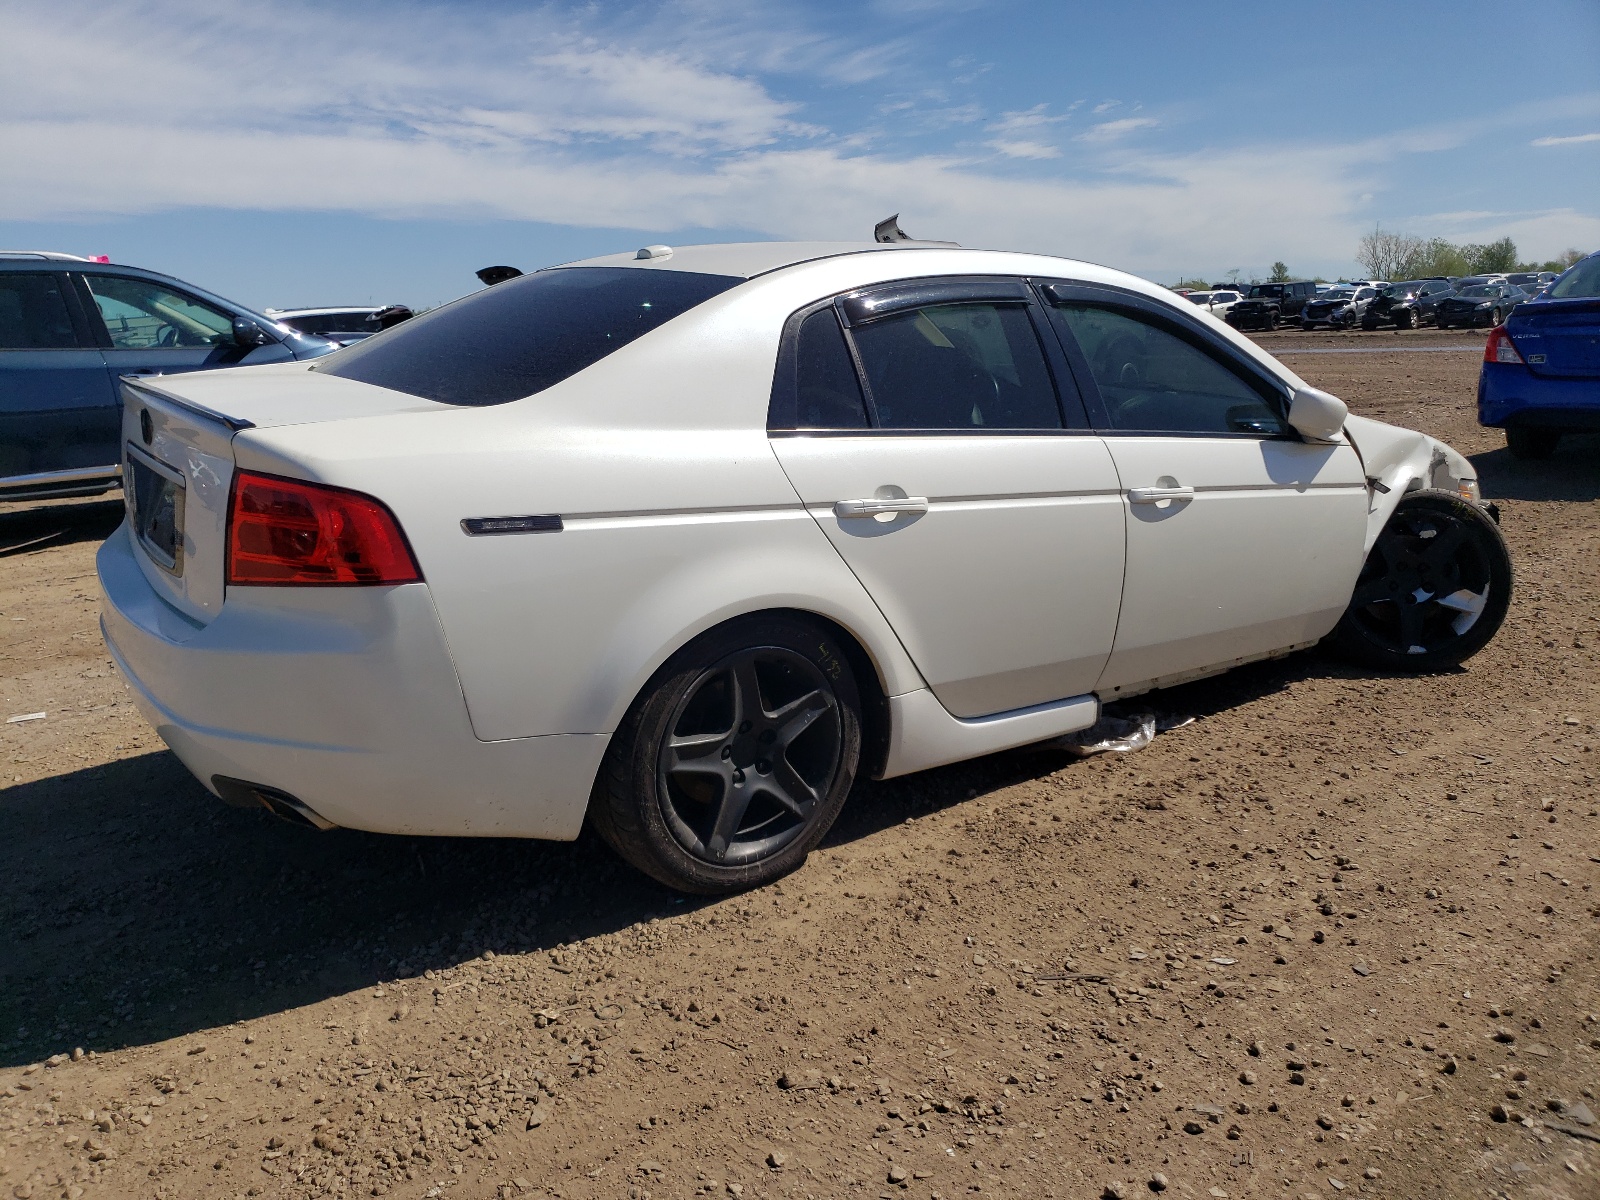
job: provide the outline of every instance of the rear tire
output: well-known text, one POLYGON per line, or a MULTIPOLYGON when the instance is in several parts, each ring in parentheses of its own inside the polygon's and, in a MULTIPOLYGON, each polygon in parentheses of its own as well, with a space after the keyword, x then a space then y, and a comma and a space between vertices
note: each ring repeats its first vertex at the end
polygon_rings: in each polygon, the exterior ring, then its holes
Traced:
POLYGON ((1447 491, 1416 491, 1402 500, 1377 540, 1361 572, 1348 609, 1329 638, 1333 647, 1348 658, 1382 670, 1421 674, 1452 668, 1481 650, 1496 633, 1508 610, 1514 577, 1508 549, 1497 525, 1480 507, 1447 491))
POLYGON ((764 614, 735 620, 695 638, 660 669, 638 697, 611 740, 590 800, 589 823, 621 857, 668 887, 695 894, 718 894, 762 886, 794 870, 829 831, 853 786, 862 744, 859 694, 844 648, 823 626, 798 615, 764 614))
POLYGON ((1560 430, 1531 426, 1512 426, 1505 429, 1508 450, 1514 458, 1526 460, 1540 460, 1550 458, 1558 447, 1561 437, 1560 430))
POLYGON ((1420 316, 1415 310, 1402 310, 1401 314, 1396 319, 1397 327, 1405 329, 1414 329, 1419 328, 1421 323, 1420 316))

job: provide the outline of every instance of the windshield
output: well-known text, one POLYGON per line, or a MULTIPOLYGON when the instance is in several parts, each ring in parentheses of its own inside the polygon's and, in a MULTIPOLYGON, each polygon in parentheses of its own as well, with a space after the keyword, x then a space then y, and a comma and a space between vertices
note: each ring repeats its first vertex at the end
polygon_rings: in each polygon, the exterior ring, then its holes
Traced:
POLYGON ((448 404, 479 406, 503 403, 537 393, 566 379, 682 313, 744 281, 735 277, 656 269, 583 267, 543 270, 497 284, 348 347, 317 364, 316 370, 448 404))
POLYGON ((1551 286, 1546 294, 1550 298, 1580 298, 1600 296, 1600 256, 1591 256, 1575 265, 1551 286))
POLYGON ((1464 297, 1475 298, 1489 298, 1499 296, 1500 292, 1498 287, 1489 285, 1481 285, 1463 289, 1459 294, 1464 297))

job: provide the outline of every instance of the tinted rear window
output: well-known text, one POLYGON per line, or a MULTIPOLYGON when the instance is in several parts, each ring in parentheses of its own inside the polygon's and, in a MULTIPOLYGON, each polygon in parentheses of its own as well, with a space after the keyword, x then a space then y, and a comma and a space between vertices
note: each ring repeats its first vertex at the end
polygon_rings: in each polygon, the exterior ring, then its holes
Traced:
POLYGON ((20 274, 0 273, 0 349, 44 349, 77 348, 79 342, 62 295, 59 278, 53 274, 20 274))
POLYGON ((564 380, 653 329, 743 281, 736 277, 627 267, 550 269, 512 279, 410 320, 323 359, 314 369, 444 403, 474 406, 494 405, 532 395, 564 380))

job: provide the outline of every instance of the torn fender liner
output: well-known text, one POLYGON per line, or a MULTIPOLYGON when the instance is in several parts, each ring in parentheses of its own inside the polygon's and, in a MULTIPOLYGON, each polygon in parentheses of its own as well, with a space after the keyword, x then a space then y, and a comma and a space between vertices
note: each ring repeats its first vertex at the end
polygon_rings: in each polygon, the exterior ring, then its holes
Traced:
POLYGON ((1125 753, 1142 749, 1158 734, 1193 723, 1196 718, 1162 715, 1142 710, 1120 715, 1104 711, 1096 723, 1086 729, 1064 735, 1039 744, 1040 749, 1063 750, 1080 758, 1107 752, 1125 753))

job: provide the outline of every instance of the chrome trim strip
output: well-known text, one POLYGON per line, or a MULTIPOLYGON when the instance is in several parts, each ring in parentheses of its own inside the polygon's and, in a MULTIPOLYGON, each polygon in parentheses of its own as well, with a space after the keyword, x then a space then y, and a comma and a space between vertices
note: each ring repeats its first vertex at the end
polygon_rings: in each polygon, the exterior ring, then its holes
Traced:
POLYGON ((9 491, 54 486, 67 486, 78 483, 85 484, 120 479, 122 475, 122 468, 119 464, 0 477, 0 494, 9 491))

